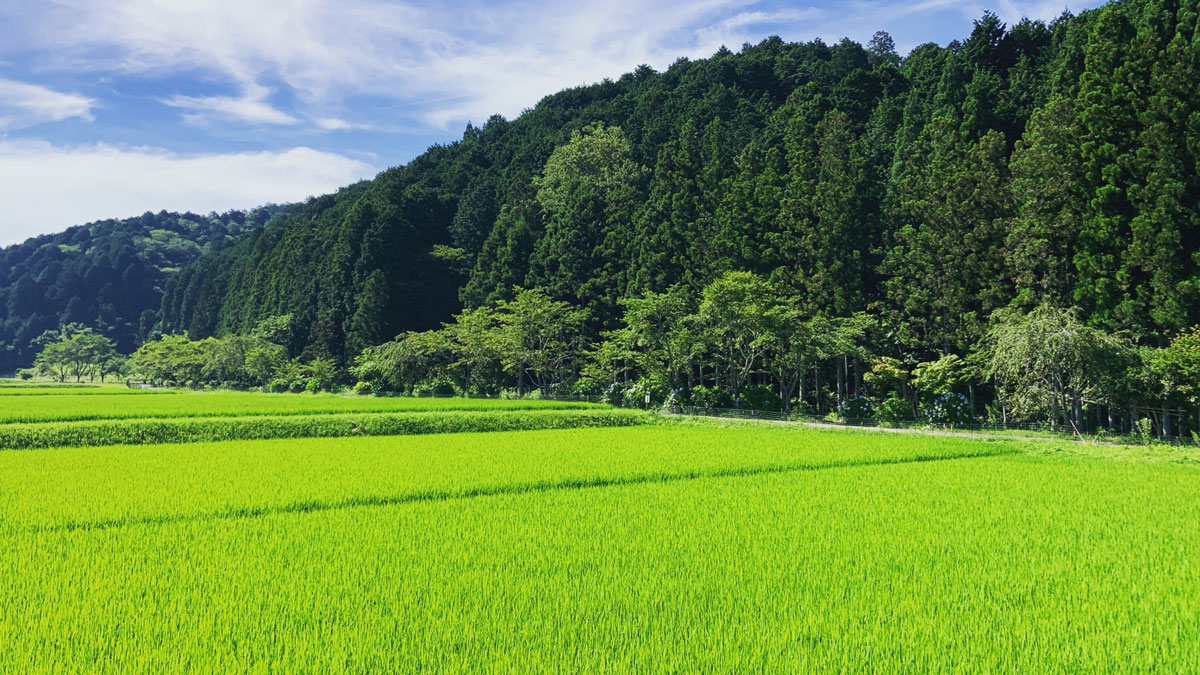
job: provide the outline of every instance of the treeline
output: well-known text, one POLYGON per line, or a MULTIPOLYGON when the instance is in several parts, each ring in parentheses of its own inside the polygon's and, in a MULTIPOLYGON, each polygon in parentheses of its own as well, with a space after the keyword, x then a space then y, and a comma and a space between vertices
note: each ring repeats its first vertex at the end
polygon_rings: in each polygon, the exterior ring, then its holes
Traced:
POLYGON ((46 332, 68 324, 85 324, 112 341, 126 355, 155 333, 164 286, 178 270, 207 253, 266 223, 272 217, 287 211, 287 207, 271 205, 247 212, 236 211, 205 216, 190 213, 148 212, 137 218, 98 221, 0 249, 0 373, 8 373, 31 362, 42 346, 35 341, 46 332))
POLYGON ((1196 31, 1197 0, 1132 0, 1044 23, 1026 20, 1010 27, 986 14, 962 42, 921 45, 901 60, 882 32, 865 47, 851 41, 790 44, 776 38, 697 61, 680 60, 662 73, 645 66, 614 81, 559 92, 511 122, 498 117, 378 178, 311 201, 277 224, 191 266, 173 282, 164 303, 164 330, 198 336, 248 332, 262 316, 293 313, 305 356, 348 364, 363 349, 402 332, 433 329, 459 311, 514 299, 513 287, 533 288, 587 310, 587 328, 597 333, 619 327, 623 300, 682 284, 695 293, 729 270, 750 271, 784 287, 805 315, 847 318, 864 311, 876 316, 903 360, 930 361, 947 354, 964 358, 984 340, 990 315, 1001 309, 1076 308, 1083 323, 1157 347, 1199 320, 1200 195, 1200 59, 1196 31))
POLYGON ((120 372, 168 386, 256 388, 277 392, 321 391, 350 386, 359 394, 507 396, 582 395, 639 407, 669 405, 764 410, 852 419, 944 425, 1048 423, 1051 427, 1086 433, 1104 430, 1169 437, 1200 430, 1200 328, 1180 334, 1162 348, 1137 345, 1127 334, 1113 334, 1081 323, 1077 310, 1041 305, 1028 312, 1003 308, 989 317, 983 338, 964 356, 949 353, 923 362, 903 355, 884 317, 863 311, 844 318, 807 314, 789 286, 749 272, 727 272, 695 294, 684 284, 622 301, 618 328, 592 333, 587 308, 556 300, 539 289, 513 289, 513 299, 462 312, 438 329, 402 334, 395 339, 363 350, 345 370, 328 358, 305 362, 293 356, 297 348, 294 317, 270 317, 248 334, 196 340, 170 335, 145 343, 125 364, 105 338, 74 326, 47 337, 38 368, 59 379, 120 372))
POLYGON ((902 357, 884 318, 864 312, 841 318, 805 314, 800 299, 785 286, 748 272, 728 272, 695 294, 683 284, 623 301, 619 328, 589 335, 586 309, 551 299, 543 291, 514 289, 515 299, 461 313, 439 330, 409 333, 363 352, 349 369, 361 391, 436 392, 447 394, 495 395, 507 389, 548 394, 598 395, 615 404, 740 408, 893 422, 910 421, 940 425, 1045 423, 1082 433, 1104 429, 1135 433, 1142 418, 1156 434, 1169 436, 1197 428, 1200 378, 1200 329, 1184 333, 1163 348, 1139 347, 1126 336, 1084 326, 1075 311, 1042 305, 1026 313, 1003 309, 991 317, 983 338, 963 357, 951 353, 924 362, 902 357))
POLYGON ((513 298, 459 313, 439 329, 404 333, 395 339, 363 350, 344 371, 325 359, 308 366, 287 358, 289 318, 271 319, 250 336, 194 341, 172 336, 144 346, 133 359, 135 369, 163 382, 260 386, 276 391, 314 389, 354 383, 354 392, 451 396, 587 395, 620 405, 737 408, 859 419, 944 425, 1048 423, 1052 427, 1086 433, 1099 430, 1171 436, 1200 429, 1200 329, 1184 332, 1162 347, 1140 346, 1128 334, 1111 333, 1083 324, 1077 310, 1040 305, 1028 312, 1005 308, 989 317, 982 337, 965 355, 945 354, 921 361, 903 353, 885 317, 862 311, 843 318, 805 312, 801 299, 785 284, 748 272, 728 272, 695 293, 683 284, 622 301, 617 328, 597 333, 590 329, 589 309, 554 299, 539 289, 513 289, 513 298), (321 384, 292 373, 314 366, 327 374, 321 384))
POLYGON ((315 359, 306 362, 294 357, 294 318, 289 315, 265 318, 248 334, 193 340, 183 335, 165 335, 144 344, 130 357, 130 372, 155 385, 185 387, 219 387, 239 389, 260 388, 274 393, 331 391, 345 376, 331 359, 315 359))

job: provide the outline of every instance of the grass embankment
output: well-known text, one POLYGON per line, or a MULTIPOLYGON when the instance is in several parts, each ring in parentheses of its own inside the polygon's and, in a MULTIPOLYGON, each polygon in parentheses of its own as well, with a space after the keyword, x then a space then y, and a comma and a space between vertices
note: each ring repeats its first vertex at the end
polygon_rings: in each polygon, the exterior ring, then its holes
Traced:
POLYGON ((1200 469, 1192 466, 1015 454, 1016 443, 939 437, 665 425, 622 429, 95 449, 0 454, 0 492, 8 529, 0 533, 0 566, 10 571, 0 589, 0 670, 341 670, 820 671, 854 669, 941 671, 1188 671, 1200 660, 1200 469))
MULTIPOLYGON (((118 387, 114 386, 85 385, 73 386, 69 385, 47 386, 40 386, 0 385, 0 396, 7 397, 56 396, 86 396, 91 397, 107 395, 127 396, 132 395, 159 395, 183 393, 177 390, 133 389, 123 386, 118 387)), ((13 398, 6 400, 17 400, 13 398)))
POLYGON ((651 416, 643 411, 607 409, 484 410, 350 414, 292 415, 281 417, 180 417, 164 419, 125 419, 94 421, 23 424, 0 424, 0 450, 17 450, 134 444, 194 443, 200 442, 456 433, 624 426, 647 423, 651 416))
POLYGON ((0 404, 0 423, 23 423, 148 418, 310 415, 330 413, 426 412, 479 410, 488 411, 607 409, 606 405, 573 401, 446 398, 374 397, 217 391, 213 392, 190 392, 174 395, 114 394, 97 396, 93 393, 65 394, 50 396, 6 396, 0 404))

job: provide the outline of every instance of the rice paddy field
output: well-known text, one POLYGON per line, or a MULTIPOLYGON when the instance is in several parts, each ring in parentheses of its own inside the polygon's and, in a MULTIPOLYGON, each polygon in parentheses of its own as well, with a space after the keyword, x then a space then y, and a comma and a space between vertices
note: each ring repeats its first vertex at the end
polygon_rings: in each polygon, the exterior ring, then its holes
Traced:
MULTIPOLYGON (((642 417, 619 426, 53 447, 0 451, 0 672, 361 671, 634 671, 1189 672, 1200 668, 1200 466, 1183 457, 1128 455, 1041 443, 763 425, 674 422, 642 417)), ((140 394, 173 401, 175 415, 203 417, 209 404, 231 406, 225 394, 140 394)), ((503 402, 470 402, 480 409, 390 409, 388 415, 530 415, 503 402)), ((291 411, 336 397, 257 395, 253 407, 291 411)), ((25 416, 38 407, 17 393, 2 395, 0 417, 13 399, 25 416)), ((562 416, 626 412, 593 407, 539 411, 562 416)), ((55 424, 124 424, 116 416, 99 423, 53 418, 55 424)), ((71 416, 56 393, 48 410, 71 416)), ((423 400, 378 399, 397 406, 423 400)))

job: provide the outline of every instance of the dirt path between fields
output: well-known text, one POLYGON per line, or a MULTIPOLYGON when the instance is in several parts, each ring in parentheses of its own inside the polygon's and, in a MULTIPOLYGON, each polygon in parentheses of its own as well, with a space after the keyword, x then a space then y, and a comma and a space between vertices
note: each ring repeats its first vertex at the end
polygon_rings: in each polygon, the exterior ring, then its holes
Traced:
POLYGON ((790 426, 797 425, 816 429, 855 432, 878 432, 966 438, 971 439, 1078 443, 1088 445, 1118 446, 1123 444, 1113 442, 1063 436, 1059 437, 1001 434, 982 432, 896 427, 870 426, 855 426, 816 422, 761 419, 734 417, 725 417, 702 415, 692 415, 680 413, 664 413, 670 417, 679 417, 790 426))

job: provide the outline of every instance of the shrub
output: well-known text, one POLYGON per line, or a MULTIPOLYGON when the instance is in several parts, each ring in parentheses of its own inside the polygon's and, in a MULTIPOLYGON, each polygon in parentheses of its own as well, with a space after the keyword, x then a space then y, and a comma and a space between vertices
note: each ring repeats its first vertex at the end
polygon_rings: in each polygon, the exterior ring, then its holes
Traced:
POLYGON ((797 398, 793 398, 791 401, 791 415, 796 416, 810 416, 816 413, 808 403, 797 398))
POLYGON ((424 383, 416 389, 416 396, 437 397, 445 397, 456 396, 458 392, 454 384, 449 379, 439 379, 424 383))
POLYGON ((363 381, 359 381, 354 385, 352 390, 355 395, 370 395, 374 393, 371 383, 363 381))
POLYGON ((726 391, 718 387, 695 386, 691 393, 691 405, 696 407, 711 408, 731 408, 735 406, 731 395, 726 391))
POLYGON ((601 393, 601 401, 616 406, 620 406, 625 403, 626 387, 624 383, 613 382, 601 393))
POLYGON ((873 407, 868 399, 861 397, 850 397, 845 399, 839 404, 838 411, 840 417, 849 420, 863 420, 873 418, 873 407))
POLYGON ((909 402, 894 394, 876 406, 875 417, 882 422, 889 423, 895 423, 913 420, 912 408, 909 402))
POLYGON ((1137 419, 1134 423, 1135 435, 1144 443, 1150 443, 1153 439, 1153 421, 1148 417, 1144 417, 1137 419))
POLYGON ((740 394, 737 407, 743 409, 765 411, 782 411, 782 399, 769 387, 765 385, 754 385, 743 388, 740 394))
POLYGON ((626 406, 647 407, 659 407, 665 404, 671 392, 666 387, 647 378, 642 378, 630 384, 626 389, 624 397, 626 406))
POLYGON ((925 411, 925 417, 930 424, 948 426, 958 426, 972 421, 968 399, 960 394, 949 392, 936 397, 925 411))

